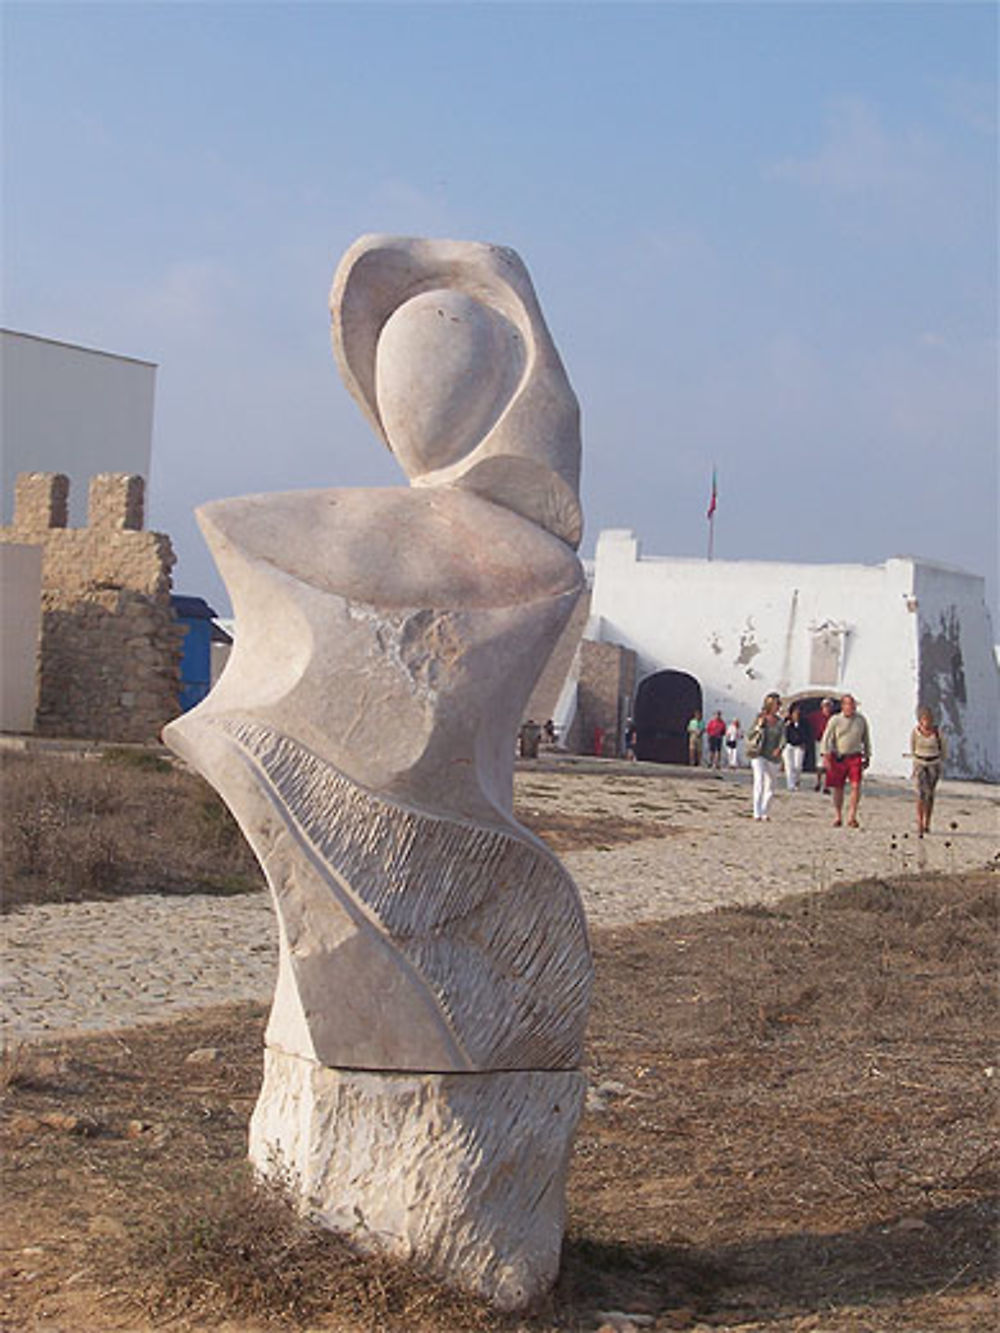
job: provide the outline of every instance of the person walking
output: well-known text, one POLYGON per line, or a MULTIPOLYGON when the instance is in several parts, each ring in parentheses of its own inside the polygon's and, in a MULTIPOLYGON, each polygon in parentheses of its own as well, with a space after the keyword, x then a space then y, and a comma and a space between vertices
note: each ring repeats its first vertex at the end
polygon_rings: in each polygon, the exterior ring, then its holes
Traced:
POLYGON ((741 725, 738 718, 733 718, 726 728, 725 741, 728 757, 728 764, 731 769, 736 769, 739 763, 738 750, 741 737, 741 725))
POLYGON ((784 722, 784 744, 783 757, 787 790, 794 793, 798 788, 806 751, 806 747, 809 740, 809 727, 802 717, 800 707, 797 703, 793 703, 784 722))
POLYGON ((826 726, 821 747, 825 765, 827 787, 832 791, 835 813, 834 826, 841 826, 845 784, 850 783, 851 795, 848 813, 848 827, 859 828, 857 817, 863 771, 869 766, 871 755, 870 733, 867 721, 859 711, 853 695, 846 694, 841 697, 841 711, 833 716, 826 726))
POLYGON ((835 705, 833 698, 824 698, 821 702, 820 708, 809 714, 807 720, 812 729, 814 740, 815 766, 815 791, 820 792, 824 787, 825 764, 822 752, 822 738, 829 720, 834 715, 835 705))
POLYGON ((700 710, 695 710, 687 725, 689 766, 699 766, 702 758, 703 736, 705 729, 705 723, 700 710))
POLYGON ((753 818, 757 821, 767 821, 784 740, 784 728, 779 712, 781 696, 772 692, 765 696, 761 711, 747 736, 746 753, 750 759, 753 778, 753 818))
POLYGON ((936 788, 942 772, 946 751, 945 739, 936 724, 930 707, 922 706, 917 711, 917 725, 911 733, 911 753, 913 760, 913 777, 916 794, 918 837, 930 832, 936 788))
POLYGON ((542 732, 542 728, 530 717, 521 727, 519 733, 519 752, 521 758, 538 759, 539 747, 542 732))
POLYGON ((706 724, 706 733, 708 741, 708 765, 717 771, 721 769, 723 743, 726 732, 726 725, 721 711, 717 711, 711 719, 706 724))

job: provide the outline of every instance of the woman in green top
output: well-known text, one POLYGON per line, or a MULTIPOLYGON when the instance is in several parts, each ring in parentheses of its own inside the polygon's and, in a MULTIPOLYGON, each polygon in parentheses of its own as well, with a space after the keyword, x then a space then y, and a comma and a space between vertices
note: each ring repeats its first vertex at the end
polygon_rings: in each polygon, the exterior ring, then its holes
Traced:
POLYGON ((748 735, 746 745, 746 753, 750 759, 753 776, 753 819, 767 821, 784 740, 784 725, 779 714, 780 696, 772 691, 763 700, 762 709, 748 735))
POLYGON ((687 725, 689 765, 699 766, 701 761, 705 723, 700 710, 696 710, 687 725))

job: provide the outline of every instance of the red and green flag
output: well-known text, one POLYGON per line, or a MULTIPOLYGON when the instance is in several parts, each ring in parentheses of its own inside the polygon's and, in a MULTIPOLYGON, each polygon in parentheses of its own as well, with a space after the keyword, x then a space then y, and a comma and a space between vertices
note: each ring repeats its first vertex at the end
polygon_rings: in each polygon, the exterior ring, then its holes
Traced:
POLYGON ((706 517, 710 520, 713 516, 717 507, 717 475, 716 470, 713 466, 710 500, 706 517))

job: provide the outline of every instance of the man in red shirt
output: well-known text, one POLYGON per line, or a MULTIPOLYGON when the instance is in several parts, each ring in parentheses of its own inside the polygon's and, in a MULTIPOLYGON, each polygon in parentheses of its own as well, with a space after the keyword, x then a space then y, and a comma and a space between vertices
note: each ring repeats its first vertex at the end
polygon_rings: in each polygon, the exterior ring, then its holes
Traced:
POLYGON ((835 705, 833 698, 824 698, 819 709, 807 714, 807 720, 812 730, 814 739, 816 775, 815 790, 820 791, 823 786, 823 782, 825 771, 825 761, 821 753, 821 742, 826 726, 834 712, 835 705))
POLYGON ((726 725, 721 712, 717 712, 707 723, 705 729, 708 740, 709 756, 708 765, 717 770, 721 769, 722 746, 726 731, 726 725))

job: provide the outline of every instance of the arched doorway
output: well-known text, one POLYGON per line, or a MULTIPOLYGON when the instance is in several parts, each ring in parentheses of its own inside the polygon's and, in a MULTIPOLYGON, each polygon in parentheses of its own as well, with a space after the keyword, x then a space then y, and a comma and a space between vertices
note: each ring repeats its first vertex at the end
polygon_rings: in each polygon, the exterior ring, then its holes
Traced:
MULTIPOLYGON (((819 712, 823 699, 835 697, 827 693, 817 693, 813 691, 806 691, 787 696, 783 702, 786 710, 794 703, 799 706, 802 718, 815 734, 814 715, 819 712)), ((818 753, 818 742, 814 745, 807 747, 803 767, 805 772, 815 772, 818 753)), ((834 699, 834 712, 840 712, 839 698, 834 699)))
POLYGON ((694 711, 703 709, 702 692, 699 682, 687 672, 664 670, 643 678, 637 690, 633 717, 637 734, 637 759, 684 765, 688 762, 687 725, 694 711))

